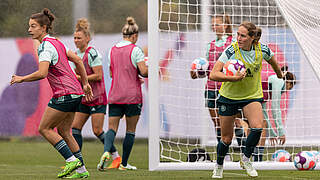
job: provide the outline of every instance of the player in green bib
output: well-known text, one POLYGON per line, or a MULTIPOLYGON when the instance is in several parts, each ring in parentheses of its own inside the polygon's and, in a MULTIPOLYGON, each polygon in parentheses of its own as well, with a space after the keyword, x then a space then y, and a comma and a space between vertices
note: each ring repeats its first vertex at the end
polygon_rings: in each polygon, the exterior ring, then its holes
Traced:
POLYGON ((260 43, 261 29, 257 27, 251 22, 243 22, 239 27, 237 33, 237 41, 227 47, 219 58, 210 74, 210 78, 211 80, 223 82, 219 92, 220 95, 217 102, 218 104, 222 138, 221 139, 217 146, 217 163, 214 169, 212 178, 222 178, 223 174, 223 164, 224 158, 227 153, 233 137, 233 132, 235 115, 242 109, 245 117, 247 118, 250 128, 250 133, 247 138, 246 145, 240 163, 241 167, 246 170, 247 174, 252 177, 257 177, 258 175, 257 171, 253 168, 250 158, 254 150, 260 139, 263 126, 263 120, 262 105, 263 97, 261 79, 262 59, 266 60, 272 67, 278 78, 282 78, 283 74, 277 63, 273 53, 268 46, 260 43), (237 59, 243 62, 246 68, 246 72, 240 72, 240 68, 234 76, 226 76, 222 71, 224 64, 231 59, 237 59))

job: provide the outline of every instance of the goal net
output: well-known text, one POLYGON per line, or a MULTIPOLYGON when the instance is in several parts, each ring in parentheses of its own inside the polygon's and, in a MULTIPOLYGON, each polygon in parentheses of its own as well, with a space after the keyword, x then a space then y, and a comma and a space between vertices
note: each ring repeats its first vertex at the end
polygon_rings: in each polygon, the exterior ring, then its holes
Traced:
MULTIPOLYGON (((194 59, 200 57, 205 57, 207 45, 217 37, 211 28, 211 17, 220 14, 228 14, 231 18, 233 29, 233 35, 235 39, 238 26, 244 21, 251 21, 263 30, 260 42, 268 45, 274 53, 279 65, 289 67, 289 71, 295 74, 297 82, 292 90, 282 94, 280 105, 284 132, 287 140, 284 145, 277 144, 272 146, 267 135, 263 153, 263 161, 254 163, 256 169, 294 169, 293 162, 276 162, 271 158, 275 151, 282 149, 288 151, 292 157, 297 153, 303 150, 319 151, 320 137, 319 131, 320 121, 318 115, 320 108, 320 88, 319 79, 320 71, 318 50, 320 49, 319 20, 320 3, 316 1, 304 0, 171 0, 161 0, 157 3, 148 3, 149 60, 149 109, 150 113, 149 146, 149 170, 163 170, 212 169, 216 156, 216 148, 217 142, 215 128, 210 116, 209 111, 205 104, 206 100, 204 95, 207 78, 195 79, 190 78, 191 63, 194 59), (202 158, 202 153, 191 153, 198 148, 205 150, 211 161, 191 162, 190 157, 202 158)), ((224 169, 239 169, 240 149, 243 144, 238 144, 235 136, 229 150, 231 161, 225 161, 224 169)), ((279 131, 271 112, 277 110, 269 100, 266 106, 272 128, 275 132, 279 131)), ((263 61, 263 72, 272 73, 272 69, 263 61)), ((245 117, 241 116, 241 120, 244 131, 246 132, 245 117)))

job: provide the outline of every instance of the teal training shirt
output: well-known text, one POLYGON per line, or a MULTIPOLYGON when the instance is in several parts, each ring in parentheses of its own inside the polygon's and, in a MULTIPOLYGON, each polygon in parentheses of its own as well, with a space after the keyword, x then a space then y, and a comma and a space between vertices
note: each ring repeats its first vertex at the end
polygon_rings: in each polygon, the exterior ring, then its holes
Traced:
MULTIPOLYGON (((88 63, 90 67, 93 67, 102 65, 102 58, 101 54, 96 50, 97 49, 91 48, 88 54, 88 63)), ((78 48, 76 52, 78 56, 82 59, 85 53, 86 52, 80 52, 80 51, 78 48)), ((91 46, 86 47, 88 48, 91 46)))

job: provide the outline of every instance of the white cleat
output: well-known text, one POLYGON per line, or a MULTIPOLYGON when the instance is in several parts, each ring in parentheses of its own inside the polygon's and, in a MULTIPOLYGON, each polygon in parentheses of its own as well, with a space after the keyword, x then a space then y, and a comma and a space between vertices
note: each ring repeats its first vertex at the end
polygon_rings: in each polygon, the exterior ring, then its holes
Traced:
POLYGON ((240 160, 240 166, 244 169, 246 170, 248 176, 253 177, 258 177, 258 173, 257 172, 252 165, 253 164, 249 161, 243 162, 245 161, 240 160))
POLYGON ((118 169, 121 170, 137 170, 137 168, 136 167, 129 164, 126 165, 128 166, 123 166, 121 163, 118 169))
POLYGON ((217 163, 214 168, 212 178, 219 178, 219 179, 223 178, 223 165, 218 165, 217 163))

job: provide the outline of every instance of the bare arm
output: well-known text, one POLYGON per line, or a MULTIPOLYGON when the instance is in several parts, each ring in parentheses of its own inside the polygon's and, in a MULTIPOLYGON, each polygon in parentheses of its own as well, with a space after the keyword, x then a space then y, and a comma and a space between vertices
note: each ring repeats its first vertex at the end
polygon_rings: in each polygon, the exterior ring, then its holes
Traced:
POLYGON ((76 68, 79 73, 81 77, 81 80, 84 92, 85 92, 85 97, 87 101, 91 101, 93 97, 93 95, 91 87, 88 82, 88 78, 86 72, 81 58, 79 57, 73 52, 69 50, 67 53, 68 59, 74 63, 76 67, 76 68))
MULTIPOLYGON (((100 66, 96 66, 92 67, 93 72, 94 73, 87 76, 88 77, 88 81, 90 82, 97 81, 101 81, 103 76, 103 70, 102 65, 98 65, 100 66)), ((79 76, 77 76, 78 80, 81 81, 81 77, 79 76)), ((76 73, 79 74, 79 71, 76 70, 76 73)))
POLYGON ((11 85, 17 83, 28 82, 35 81, 46 78, 47 76, 50 63, 49 61, 41 61, 39 64, 39 69, 36 71, 30 74, 25 76, 21 76, 13 75, 10 83, 11 85))
POLYGON ((228 81, 232 82, 241 80, 245 77, 246 73, 246 72, 241 73, 239 68, 235 76, 226 76, 222 71, 224 64, 223 62, 219 61, 217 61, 214 66, 209 76, 210 80, 212 80, 222 82, 228 81))
POLYGON ((272 67, 274 71, 277 75, 277 77, 281 79, 282 77, 283 79, 283 74, 279 66, 278 65, 278 64, 274 56, 268 61, 267 61, 272 67))
POLYGON ((148 66, 146 66, 145 61, 141 61, 137 63, 137 67, 140 72, 140 75, 144 77, 148 77, 148 66))

